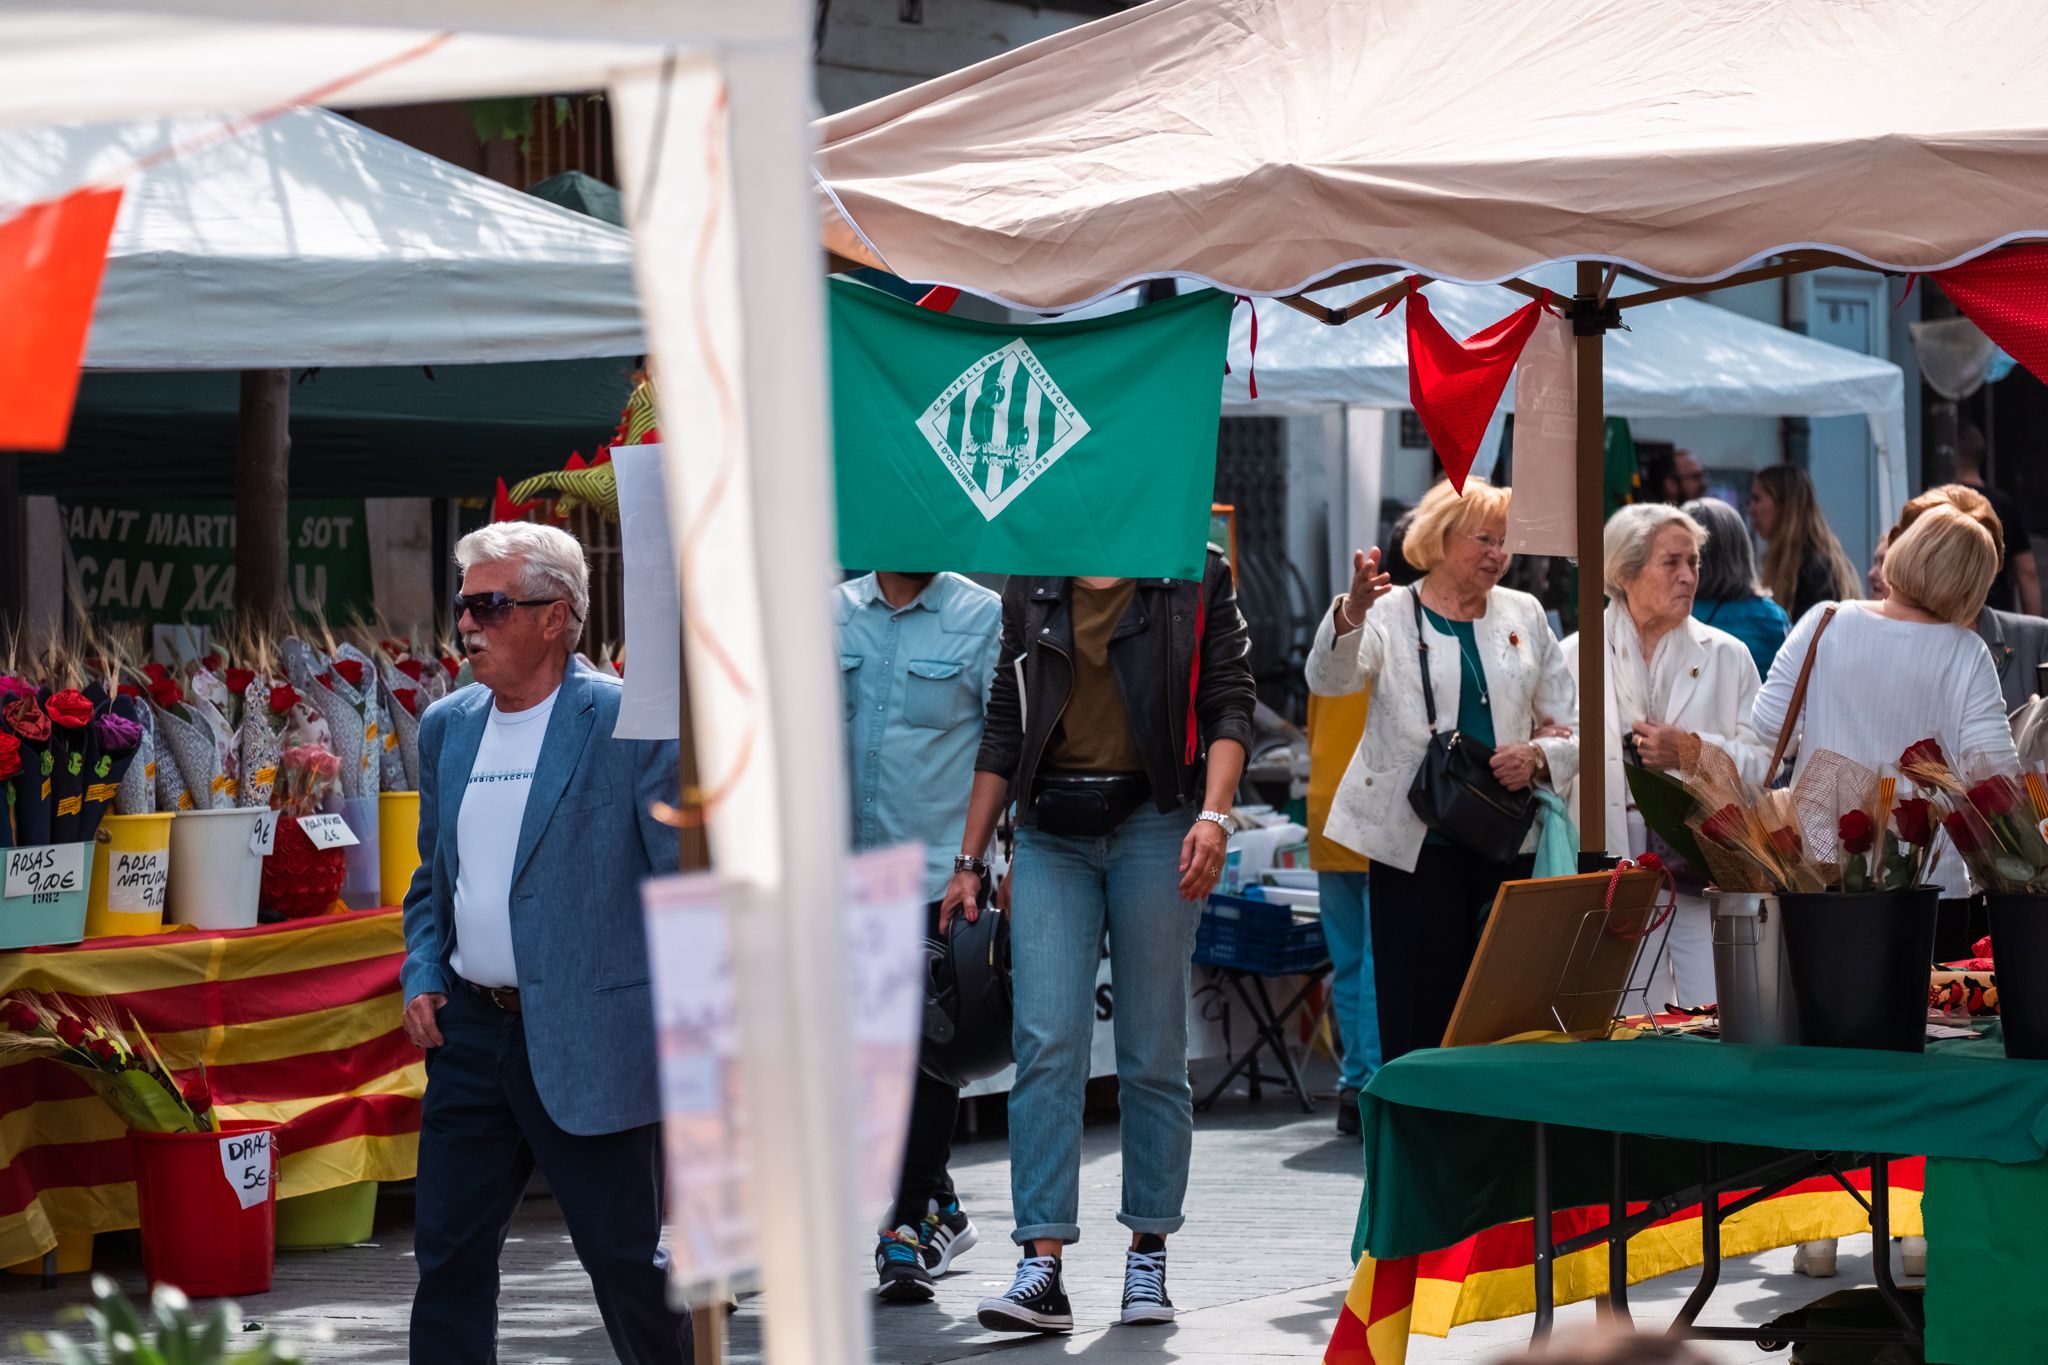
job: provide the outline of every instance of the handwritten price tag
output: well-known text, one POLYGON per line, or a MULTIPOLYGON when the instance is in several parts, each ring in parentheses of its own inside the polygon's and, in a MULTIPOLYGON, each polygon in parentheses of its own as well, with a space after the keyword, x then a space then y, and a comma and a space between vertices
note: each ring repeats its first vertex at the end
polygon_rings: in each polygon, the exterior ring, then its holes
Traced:
POLYGON ((85 845, 70 844, 7 849, 4 891, 4 899, 56 897, 79 890, 85 883, 85 845))
POLYGON ((270 856, 274 851, 276 834, 281 812, 276 810, 271 810, 262 814, 251 834, 250 847, 252 852, 260 856, 270 856))
POLYGON ((108 911, 115 913, 152 913, 164 909, 167 886, 169 859, 167 850, 143 852, 113 852, 109 861, 107 896, 108 911))
POLYGON ((298 826, 316 849, 326 850, 357 845, 359 841, 349 828, 343 816, 336 814, 321 814, 298 818, 298 826))
POLYGON ((244 1210, 269 1199, 274 1166, 270 1132, 223 1135, 219 1143, 223 1174, 244 1210))

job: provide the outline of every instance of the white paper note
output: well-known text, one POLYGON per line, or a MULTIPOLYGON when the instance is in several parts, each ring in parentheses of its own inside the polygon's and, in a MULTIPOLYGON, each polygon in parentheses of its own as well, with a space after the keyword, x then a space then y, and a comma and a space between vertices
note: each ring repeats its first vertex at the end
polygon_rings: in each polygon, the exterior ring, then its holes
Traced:
POLYGON ((225 1134, 218 1140, 224 1177, 235 1193, 241 1208, 249 1209, 269 1198, 273 1169, 270 1131, 225 1134))
POLYGON ((613 447, 612 462, 618 486, 624 578, 624 687, 613 736, 623 739, 677 739, 679 721, 680 617, 676 560, 669 519, 669 503, 663 475, 661 444, 613 447))
POLYGON ((250 845, 251 851, 261 856, 270 856, 274 850, 277 827, 281 814, 277 809, 263 812, 252 831, 250 845))
POLYGON ((123 914, 160 912, 164 907, 168 878, 169 856, 166 850, 140 852, 111 851, 108 864, 107 907, 110 912, 123 914))
POLYGON ((298 818, 297 824, 315 848, 323 850, 355 846, 360 842, 341 814, 312 814, 298 818))
POLYGON ((52 898, 75 892, 84 885, 86 846, 81 843, 8 848, 4 884, 4 899, 35 898, 52 898))

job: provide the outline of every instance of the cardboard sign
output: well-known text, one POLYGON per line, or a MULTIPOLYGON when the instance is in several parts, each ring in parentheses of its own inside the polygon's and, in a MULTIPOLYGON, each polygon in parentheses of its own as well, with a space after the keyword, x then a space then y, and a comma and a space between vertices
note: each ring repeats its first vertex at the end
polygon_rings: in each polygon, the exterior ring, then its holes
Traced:
POLYGON ((252 852, 260 856, 269 856, 274 852, 276 832, 281 814, 279 810, 269 810, 261 816, 251 834, 250 847, 252 852))
POLYGON ((112 913, 158 913, 164 908, 168 881, 169 856, 166 849, 142 852, 112 852, 108 858, 107 909, 112 913))
POLYGON ((359 841, 340 814, 317 814, 298 818, 297 824, 315 848, 322 850, 355 846, 359 841))
POLYGON ((85 846, 80 844, 11 848, 7 852, 4 891, 4 899, 52 897, 79 891, 85 884, 85 846))
POLYGON ((224 1134, 219 1141, 220 1156, 224 1177, 235 1194, 241 1208, 249 1209, 270 1199, 273 1160, 270 1131, 224 1134))

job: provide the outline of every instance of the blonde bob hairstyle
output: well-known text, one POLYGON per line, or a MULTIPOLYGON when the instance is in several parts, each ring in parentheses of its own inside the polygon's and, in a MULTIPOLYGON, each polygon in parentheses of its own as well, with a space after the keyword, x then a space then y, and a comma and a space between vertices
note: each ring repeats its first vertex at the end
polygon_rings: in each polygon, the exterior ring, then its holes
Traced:
POLYGON ((1449 538, 1455 534, 1475 534, 1491 526, 1505 530, 1511 492, 1476 477, 1467 478, 1462 496, 1447 481, 1439 482, 1422 498, 1401 546, 1401 554, 1416 570, 1426 573, 1434 569, 1446 556, 1449 538))
POLYGON ((1973 628, 2000 563, 1999 546, 1985 526, 1954 506, 1946 503, 1925 509, 1904 532, 1893 539, 1885 557, 1884 577, 1891 594, 1946 622, 1965 628, 1973 628))

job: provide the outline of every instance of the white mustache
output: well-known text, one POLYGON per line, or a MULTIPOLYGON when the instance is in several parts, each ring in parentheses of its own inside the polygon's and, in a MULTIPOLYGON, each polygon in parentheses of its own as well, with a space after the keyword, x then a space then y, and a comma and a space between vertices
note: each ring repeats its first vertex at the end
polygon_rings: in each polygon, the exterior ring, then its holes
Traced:
POLYGON ((482 632, 471 632, 461 635, 461 643, 466 653, 473 654, 485 651, 488 647, 486 634, 482 632))

